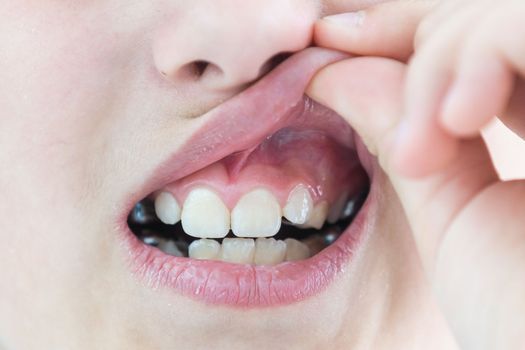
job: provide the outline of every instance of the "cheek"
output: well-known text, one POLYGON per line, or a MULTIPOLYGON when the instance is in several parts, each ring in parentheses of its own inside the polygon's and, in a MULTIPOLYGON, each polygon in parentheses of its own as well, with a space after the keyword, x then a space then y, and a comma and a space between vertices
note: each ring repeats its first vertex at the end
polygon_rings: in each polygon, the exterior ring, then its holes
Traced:
POLYGON ((1 67, 9 67, 1 71, 3 100, 0 105, 4 115, 2 122, 17 125, 42 142, 54 142, 53 138, 59 138, 58 132, 66 130, 70 133, 87 125, 94 114, 92 110, 101 100, 110 75, 108 70, 111 40, 102 41, 99 33, 92 32, 86 20, 78 20, 73 16, 60 16, 60 12, 53 8, 44 8, 42 13, 27 12, 26 16, 15 16, 12 23, 4 23, 1 31, 3 47, 0 57, 1 67))

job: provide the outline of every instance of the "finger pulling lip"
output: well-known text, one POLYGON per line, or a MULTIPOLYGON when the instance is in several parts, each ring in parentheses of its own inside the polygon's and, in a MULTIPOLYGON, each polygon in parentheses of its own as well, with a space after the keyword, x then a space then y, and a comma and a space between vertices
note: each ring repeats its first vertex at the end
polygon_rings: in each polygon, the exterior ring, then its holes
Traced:
MULTIPOLYGON (((134 204, 149 194, 167 184, 190 174, 233 153, 255 146, 268 136, 280 129, 292 125, 310 126, 326 131, 343 145, 356 149, 356 138, 350 126, 336 114, 304 97, 304 91, 311 77, 322 67, 347 57, 342 53, 316 48, 311 48, 294 55, 253 86, 207 113, 208 122, 179 150, 156 169, 142 188, 131 196, 119 221, 120 232, 126 249, 130 268, 141 283, 152 289, 162 288, 209 303, 245 307, 260 307, 287 304, 299 301, 319 293, 347 266, 365 231, 369 231, 368 218, 374 207, 373 195, 370 195, 355 219, 335 243, 309 259, 295 262, 287 262, 274 266, 257 266, 175 257, 143 244, 130 230, 126 222, 127 216, 134 204)), ((375 191, 372 183, 371 192, 375 191)))

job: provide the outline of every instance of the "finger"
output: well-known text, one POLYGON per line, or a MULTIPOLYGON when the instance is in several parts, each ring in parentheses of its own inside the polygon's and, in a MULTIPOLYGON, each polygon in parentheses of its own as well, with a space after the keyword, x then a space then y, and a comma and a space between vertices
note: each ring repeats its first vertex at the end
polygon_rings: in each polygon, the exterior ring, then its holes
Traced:
POLYGON ((433 35, 437 32, 435 31, 445 25, 449 20, 474 7, 479 7, 479 3, 475 2, 453 1, 440 1, 439 6, 435 6, 421 21, 418 26, 414 39, 414 46, 416 51, 424 43, 433 35))
POLYGON ((333 109, 346 119, 361 137, 369 150, 376 154, 382 167, 393 184, 407 215, 410 224, 416 234, 415 239, 427 271, 431 272, 436 252, 445 232, 450 224, 461 209, 479 190, 498 179, 485 146, 480 138, 459 144, 459 156, 449 167, 423 179, 412 179, 401 176, 391 165, 391 149, 389 140, 394 135, 398 117, 402 109, 401 96, 405 73, 405 66, 398 62, 382 58, 363 57, 340 61, 321 70, 313 79, 307 91, 310 97, 333 109))
POLYGON ((404 79, 405 66, 396 61, 380 58, 366 57, 344 60, 323 69, 315 76, 307 90, 307 94, 317 101, 340 113, 359 134, 370 152, 375 155, 388 156, 388 152, 380 152, 379 148, 384 149, 388 148, 389 131, 397 124, 397 118, 400 114, 401 106, 400 102, 402 92, 400 88, 404 79), (382 118, 375 117, 383 114, 389 116, 382 118))
POLYGON ((438 118, 441 104, 452 79, 461 42, 461 33, 465 33, 477 14, 477 11, 464 11, 436 30, 435 34, 429 38, 428 42, 420 48, 409 65, 405 93, 405 108, 403 121, 398 129, 398 134, 396 138, 393 163, 397 170, 406 176, 420 177, 425 176, 441 169, 451 162, 458 154, 459 140, 444 129, 441 125, 438 118))
POLYGON ((373 6, 363 10, 324 17, 315 24, 314 35, 314 41, 316 45, 353 53, 359 55, 380 56, 393 58, 404 61, 413 53, 413 40, 418 25, 421 20, 435 5, 437 1, 423 0, 417 1, 395 1, 373 6))
POLYGON ((477 134, 496 115, 501 115, 507 109, 514 87, 514 78, 524 60, 525 54, 525 44, 512 33, 518 28, 522 27, 522 23, 512 23, 512 19, 507 18, 509 13, 505 12, 505 17, 496 15, 485 21, 477 31, 469 38, 461 55, 455 79, 450 92, 443 103, 441 118, 442 125, 450 132, 456 135, 465 137, 477 134), (518 61, 514 62, 515 56, 519 56, 518 61), (500 24, 506 22, 506 27, 500 24), (508 46, 512 47, 509 52, 508 46))

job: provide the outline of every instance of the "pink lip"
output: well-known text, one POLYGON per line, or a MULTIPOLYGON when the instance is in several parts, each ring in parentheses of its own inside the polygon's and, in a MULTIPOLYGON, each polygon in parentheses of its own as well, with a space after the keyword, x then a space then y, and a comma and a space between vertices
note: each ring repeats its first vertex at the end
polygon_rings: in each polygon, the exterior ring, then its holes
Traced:
POLYGON ((127 215, 136 202, 167 184, 192 173, 228 155, 257 145, 265 137, 284 127, 291 125, 311 125, 328 131, 343 143, 354 148, 361 146, 351 129, 340 117, 304 97, 303 92, 314 73, 324 66, 348 56, 337 52, 311 47, 293 56, 256 84, 208 113, 209 122, 184 146, 165 162, 159 166, 141 191, 130 198, 120 220, 121 230, 128 253, 130 266, 135 275, 150 288, 170 289, 176 293, 209 303, 245 307, 261 307, 293 303, 319 293, 347 266, 361 238, 369 230, 368 219, 375 210, 374 185, 367 201, 351 225, 336 242, 313 257, 304 261, 283 263, 273 267, 245 265, 174 257, 141 243, 129 229, 126 223, 127 215), (316 118, 307 118, 313 114, 316 118))

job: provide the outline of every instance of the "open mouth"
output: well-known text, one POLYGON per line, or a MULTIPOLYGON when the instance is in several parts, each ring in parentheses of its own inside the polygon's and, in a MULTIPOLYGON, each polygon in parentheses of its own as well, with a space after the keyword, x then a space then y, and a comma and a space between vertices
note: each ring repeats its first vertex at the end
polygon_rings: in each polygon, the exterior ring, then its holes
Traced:
POLYGON ((343 58, 342 54, 321 49, 309 49, 293 56, 255 85, 210 112, 210 120, 181 150, 159 167, 146 187, 132 201, 126 216, 125 230, 133 271, 152 288, 166 287, 182 294, 212 303, 246 306, 266 306, 296 302, 321 291, 347 264, 365 227, 365 207, 370 207, 369 194, 371 190, 370 170, 362 165, 363 148, 351 127, 336 113, 303 96, 303 92, 312 75, 323 66, 343 58))
POLYGON ((259 265, 274 265, 287 261, 303 260, 316 254, 335 241, 345 228, 349 226, 368 194, 368 179, 358 160, 356 152, 337 143, 326 133, 314 129, 288 127, 277 132, 252 149, 230 155, 195 173, 167 185, 136 204, 127 222, 134 234, 143 242, 173 256, 259 265))

